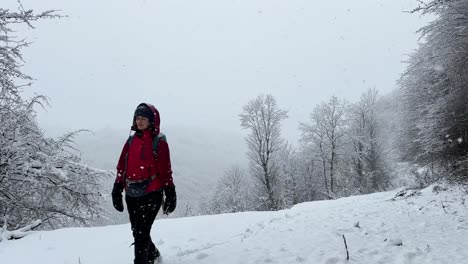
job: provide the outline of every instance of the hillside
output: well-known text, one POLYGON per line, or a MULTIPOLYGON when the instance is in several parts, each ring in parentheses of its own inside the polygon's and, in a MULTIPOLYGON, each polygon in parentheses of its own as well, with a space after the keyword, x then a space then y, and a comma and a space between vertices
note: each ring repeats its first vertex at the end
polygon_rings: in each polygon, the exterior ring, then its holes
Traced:
MULTIPOLYGON (((253 212, 172 219, 157 219, 152 232, 153 239, 164 256, 163 263, 179 264, 190 263, 319 263, 327 264, 340 263, 403 263, 465 263, 468 258, 468 233, 467 210, 465 202, 466 193, 455 187, 435 193, 433 187, 420 191, 407 191, 396 197, 397 191, 345 198, 332 201, 311 202, 298 205, 289 210, 274 212, 253 212), (350 259, 346 262, 346 252, 342 235, 346 237, 350 259)), ((130 246, 132 239, 129 224, 91 228, 72 228, 46 232, 37 232, 19 240, 0 243, 0 259, 2 264, 27 264, 36 263, 59 264, 67 263, 96 264, 108 263, 119 264, 132 263, 133 250, 130 246)))

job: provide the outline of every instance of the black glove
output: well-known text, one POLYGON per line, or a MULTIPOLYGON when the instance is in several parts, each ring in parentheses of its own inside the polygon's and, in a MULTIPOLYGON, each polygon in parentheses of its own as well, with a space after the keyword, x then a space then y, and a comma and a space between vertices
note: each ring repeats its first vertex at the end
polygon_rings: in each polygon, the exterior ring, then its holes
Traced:
POLYGON ((172 213, 175 209, 176 208, 176 204, 177 198, 175 188, 174 186, 166 186, 162 189, 164 189, 165 198, 163 206, 163 213, 166 214, 172 213))
POLYGON ((123 204, 123 198, 122 193, 124 188, 124 184, 123 183, 119 183, 115 182, 113 187, 112 194, 112 199, 113 205, 116 210, 120 212, 123 212, 124 209, 123 204))

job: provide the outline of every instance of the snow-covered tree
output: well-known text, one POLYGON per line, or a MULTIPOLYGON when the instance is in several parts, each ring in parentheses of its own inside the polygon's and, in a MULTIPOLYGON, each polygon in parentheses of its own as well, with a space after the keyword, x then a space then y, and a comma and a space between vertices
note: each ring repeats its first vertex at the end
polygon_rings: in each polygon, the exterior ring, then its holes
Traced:
POLYGON ((208 199, 203 204, 200 211, 204 214, 211 214, 230 213, 246 211, 255 209, 255 205, 253 203, 253 196, 252 191, 255 191, 251 187, 250 181, 247 177, 244 170, 237 166, 233 166, 226 170, 224 175, 218 182, 214 191, 208 199))
POLYGON ((346 114, 348 110, 348 103, 345 101, 333 96, 327 102, 323 102, 319 105, 315 107, 310 117, 309 122, 300 124, 298 128, 302 131, 301 141, 307 144, 313 156, 310 157, 311 160, 317 161, 321 168, 321 175, 327 196, 331 197, 338 191, 337 182, 341 165, 343 161, 343 154, 345 141, 344 140, 346 128, 346 114))
POLYGON ((301 194, 299 190, 300 189, 299 168, 298 159, 297 161, 298 156, 296 151, 292 145, 286 142, 280 150, 277 156, 278 171, 280 183, 279 189, 280 193, 280 202, 281 208, 289 208, 298 203, 302 201, 300 197, 301 194))
POLYGON ((5 223, 5 229, 15 229, 33 222, 42 221, 44 228, 53 228, 72 225, 87 225, 91 219, 102 214, 98 202, 100 198, 99 187, 99 179, 105 176, 109 173, 90 168, 80 162, 80 155, 72 148, 71 141, 76 132, 69 133, 58 139, 45 138, 37 123, 35 116, 34 106, 47 103, 46 98, 40 95, 28 100, 21 97, 21 92, 24 87, 31 84, 32 78, 21 71, 22 59, 21 50, 29 44, 23 40, 17 40, 13 38, 13 25, 25 24, 32 28, 32 22, 39 19, 58 17, 53 11, 36 14, 31 10, 24 10, 20 4, 19 12, 13 12, 0 8, 0 159, 0 217, 5 223))
POLYGON ((376 89, 370 89, 361 95, 361 100, 352 105, 349 116, 349 129, 348 134, 352 149, 350 154, 352 161, 353 172, 355 172, 359 190, 364 193, 368 193, 385 190, 390 184, 388 175, 386 170, 381 141, 381 136, 390 136, 387 134, 382 134, 380 123, 378 117, 379 112, 378 103, 379 97, 376 89))
POLYGON ((279 187, 280 183, 278 177, 278 164, 275 164, 275 156, 282 145, 284 141, 281 137, 281 121, 287 118, 287 111, 281 109, 272 95, 259 95, 257 98, 250 101, 243 108, 243 112, 240 114, 241 126, 249 131, 249 135, 245 138, 248 146, 248 155, 250 162, 250 172, 256 180, 258 186, 259 196, 262 200, 264 209, 273 210, 280 208, 279 200, 279 187))
POLYGON ((310 157, 315 157, 315 154, 311 152, 311 151, 305 143, 301 148, 296 154, 297 176, 296 175, 297 187, 297 194, 298 203, 303 202, 316 200, 324 198, 320 193, 324 192, 321 171, 320 161, 315 160, 310 157))
POLYGON ((184 208, 183 216, 185 217, 194 216, 194 214, 191 204, 188 202, 186 202, 184 208))
POLYGON ((439 0, 423 3, 414 12, 435 15, 436 19, 420 30, 421 36, 421 42, 418 49, 412 54, 408 61, 408 65, 399 82, 401 89, 402 113, 403 122, 402 139, 399 145, 404 160, 410 161, 427 170, 429 175, 425 173, 428 183, 448 174, 452 180, 463 181, 468 180, 468 83, 468 2, 461 0, 439 0))

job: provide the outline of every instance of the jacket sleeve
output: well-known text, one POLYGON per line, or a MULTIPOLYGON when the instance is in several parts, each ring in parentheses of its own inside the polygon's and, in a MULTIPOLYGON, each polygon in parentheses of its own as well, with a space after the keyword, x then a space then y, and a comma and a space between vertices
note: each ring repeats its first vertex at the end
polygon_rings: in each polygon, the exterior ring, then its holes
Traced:
POLYGON ((124 183, 124 173, 126 164, 126 157, 128 153, 129 145, 128 147, 128 142, 126 142, 123 148, 116 168, 117 169, 117 173, 115 182, 118 183, 124 183))
POLYGON ((158 160, 158 164, 160 173, 161 181, 162 186, 174 186, 172 175, 170 156, 169 147, 167 141, 161 139, 158 143, 158 148, 157 152, 158 160))

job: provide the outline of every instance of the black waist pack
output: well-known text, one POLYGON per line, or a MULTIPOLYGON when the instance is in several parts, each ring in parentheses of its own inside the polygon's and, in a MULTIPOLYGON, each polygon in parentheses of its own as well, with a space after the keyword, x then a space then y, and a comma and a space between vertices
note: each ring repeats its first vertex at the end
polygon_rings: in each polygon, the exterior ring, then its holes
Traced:
POLYGON ((153 179, 153 178, 150 177, 150 178, 140 181, 133 181, 127 180, 127 184, 126 195, 130 197, 139 197, 143 196, 147 194, 146 190, 148 186, 149 186, 153 179))

